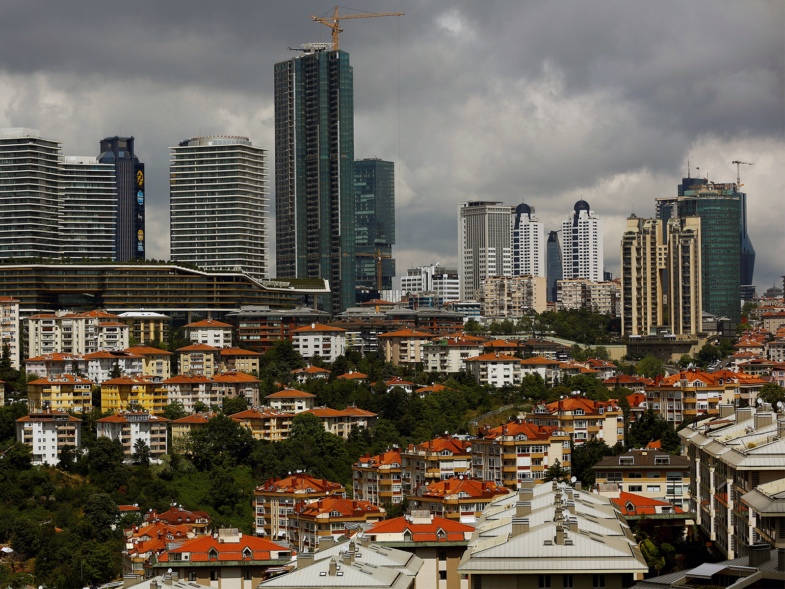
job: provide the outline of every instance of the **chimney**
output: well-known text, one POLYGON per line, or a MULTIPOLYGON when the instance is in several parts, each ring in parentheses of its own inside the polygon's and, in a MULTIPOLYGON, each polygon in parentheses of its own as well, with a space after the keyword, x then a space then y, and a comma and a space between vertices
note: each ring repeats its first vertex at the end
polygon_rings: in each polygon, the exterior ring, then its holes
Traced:
POLYGON ((733 415, 734 411, 734 406, 731 404, 719 404, 719 417, 724 418, 733 415))
POLYGON ((330 561, 328 574, 331 576, 336 576, 337 574, 337 563, 334 557, 330 561))
POLYGON ((157 580, 157 578, 154 579, 150 581, 150 589, 159 589, 160 586, 157 580))
POLYGON ((360 538, 360 545, 363 547, 368 547, 370 544, 370 538, 367 536, 363 534, 360 538))
POLYGON ((565 536, 564 535, 564 528, 562 524, 557 524, 556 529, 556 544, 559 545, 564 545, 565 536))
POLYGON ((571 501, 567 501, 566 506, 569 512, 573 515, 575 514, 575 505, 574 501, 570 500, 571 501))
POLYGON ((296 566, 298 569, 307 567, 314 563, 313 557, 313 553, 302 553, 297 555, 296 566))
POLYGON ((526 516, 531 513, 531 501, 520 501, 516 503, 516 517, 518 518, 526 516))
POLYGON ((123 578, 123 589, 128 589, 126 588, 132 587, 138 584, 142 579, 141 575, 137 574, 126 574, 123 578))
POLYGON ((743 408, 737 409, 736 414, 736 424, 741 422, 752 418, 755 412, 755 407, 747 407, 743 408))
POLYGON ((553 492, 557 491, 558 485, 557 487, 557 482, 554 480, 552 483, 552 490, 553 492))
POLYGON ((777 424, 777 428, 778 436, 781 439, 785 438, 785 420, 778 420, 777 424))
POLYGON ((319 537, 318 542, 318 550, 325 550, 331 548, 334 544, 334 539, 332 535, 328 535, 330 536, 325 536, 319 537))
POLYGON ((519 501, 529 501, 533 500, 534 496, 533 490, 534 489, 530 488, 519 489, 519 501))
POLYGON ((769 560, 771 547, 766 543, 757 543, 759 544, 754 544, 749 547, 749 566, 757 568, 762 564, 769 560))
POLYGON ((177 572, 172 572, 171 575, 171 579, 173 584, 179 582, 179 573, 177 572))
POLYGON ((582 484, 579 480, 578 482, 576 482, 574 487, 575 491, 581 491, 582 489, 582 484))
POLYGON ((772 413, 757 413, 754 417, 754 426, 755 430, 772 424, 773 418, 772 413))
POLYGON ((521 534, 528 533, 529 531, 529 518, 519 518, 517 517, 512 519, 512 537, 516 537, 521 534))
MULTIPOLYGON (((526 478, 519 481, 518 485, 519 489, 533 489, 536 485, 535 479, 526 478)), ((517 421, 520 423, 520 420, 517 421)))
POLYGON ((569 530, 572 532, 577 532, 578 530, 578 521, 577 517, 570 517, 569 520, 569 530))
POLYGON ((347 565, 351 565, 354 561, 354 552, 350 550, 349 550, 342 553, 342 560, 343 564, 347 565))

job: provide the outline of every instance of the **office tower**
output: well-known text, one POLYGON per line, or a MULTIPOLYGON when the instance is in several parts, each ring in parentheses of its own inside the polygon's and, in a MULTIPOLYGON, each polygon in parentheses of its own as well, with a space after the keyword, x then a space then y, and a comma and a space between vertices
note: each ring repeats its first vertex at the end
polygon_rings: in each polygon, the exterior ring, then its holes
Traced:
POLYGON ((747 194, 742 192, 737 192, 739 199, 740 243, 740 274, 741 298, 746 301, 752 300, 755 296, 755 286, 753 285, 754 275, 754 267, 756 254, 747 230, 747 194))
POLYGON ((106 138, 100 141, 100 154, 98 160, 100 164, 110 164, 114 167, 117 187, 116 252, 116 260, 121 262, 145 258, 145 183, 144 164, 140 163, 134 152, 134 137, 122 137, 117 136, 106 138))
POLYGON ((627 226, 621 241, 621 253, 622 335, 648 335, 658 326, 663 325, 663 309, 662 270, 666 267, 667 249, 663 242, 662 221, 658 219, 640 219, 633 214, 627 221, 627 226))
POLYGON ((369 288, 375 290, 392 290, 392 280, 396 273, 395 261, 392 257, 392 246, 395 242, 395 214, 394 163, 373 158, 355 161, 354 168, 356 259, 356 286, 369 288), (379 254, 381 254, 381 288, 378 287, 379 254))
POLYGON ((513 276, 521 276, 525 275, 545 277, 546 273, 544 225, 536 220, 534 209, 523 203, 515 208, 514 220, 512 228, 512 249, 513 265, 512 272, 513 276))
POLYGON ((0 258, 41 257, 59 257, 61 244, 58 223, 60 195, 60 167, 62 158, 60 142, 42 138, 38 130, 23 128, 0 129, 0 149, 3 153, 0 163, 0 213, 3 223, 0 233, 0 258))
POLYGON ((246 136, 203 136, 189 139, 170 149, 170 248, 172 261, 190 263, 209 270, 230 270, 239 268, 257 281, 268 277, 269 254, 266 213, 268 204, 267 189, 267 150, 254 146, 246 136))
POLYGON ((460 300, 460 281, 459 274, 457 269, 442 267, 438 264, 407 269, 407 275, 401 277, 401 296, 416 295, 426 293, 433 293, 441 299, 442 304, 460 300))
POLYGON ((275 65, 276 260, 278 276, 303 278, 318 277, 329 280, 333 296, 324 302, 324 310, 337 313, 355 304, 355 233, 353 99, 353 74, 348 53, 340 50, 327 51, 331 44, 305 44, 305 53, 275 65))
POLYGON ((109 164, 99 164, 96 157, 84 156, 66 156, 61 166, 61 194, 59 224, 62 243, 61 256, 77 260, 85 258, 92 260, 100 260, 105 259, 116 260, 116 236, 117 192, 114 166, 109 164))
POLYGON ((568 216, 562 223, 562 238, 563 278, 568 279, 578 277, 587 279, 593 282, 599 282, 603 280, 603 243, 602 222, 590 208, 589 204, 584 200, 579 200, 574 207, 574 213, 568 216))
POLYGON ((482 201, 473 201, 459 204, 458 211, 459 273, 461 281, 461 300, 465 301, 475 298, 475 293, 479 293, 482 280, 491 276, 512 275, 511 228, 511 217, 514 209, 500 202, 482 201))
POLYGON ((547 264, 547 302, 557 302, 557 281, 562 279, 562 274, 563 270, 562 263, 562 254, 558 231, 550 231, 548 237, 546 246, 547 264))
POLYGON ((696 186, 694 190, 685 190, 678 203, 679 218, 697 216, 701 218, 701 258, 703 310, 718 317, 726 317, 735 322, 740 322, 740 263, 741 255, 739 223, 739 197, 733 184, 711 184, 704 186, 696 186))
POLYGON ((702 299, 701 238, 701 219, 697 217, 685 217, 667 220, 666 266, 670 277, 668 295, 668 323, 673 334, 695 334, 702 331, 702 317, 703 303, 702 299))

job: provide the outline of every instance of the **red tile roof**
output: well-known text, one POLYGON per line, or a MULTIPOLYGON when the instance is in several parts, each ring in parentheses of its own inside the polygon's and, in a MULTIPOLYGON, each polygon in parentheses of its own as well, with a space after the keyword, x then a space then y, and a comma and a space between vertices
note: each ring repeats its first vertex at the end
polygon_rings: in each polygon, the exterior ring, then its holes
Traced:
POLYGON ((466 359, 464 362, 476 361, 493 362, 520 362, 521 359, 497 353, 490 353, 488 354, 484 354, 479 356, 466 359))
POLYGON ((293 389, 286 389, 281 391, 268 395, 264 398, 314 398, 317 396, 310 393, 293 389))
POLYGON ((428 451, 437 452, 449 451, 454 455, 466 455, 470 454, 472 445, 470 441, 466 441, 454 438, 448 434, 444 434, 434 439, 414 445, 410 444, 406 452, 428 451))
POLYGON ((452 390, 447 387, 443 385, 439 384, 434 384, 415 390, 416 393, 431 393, 438 392, 446 390, 452 390))
POLYGON ((262 381, 249 374, 238 371, 227 371, 213 376, 213 382, 249 382, 258 383, 262 381))
POLYGON ((624 374, 621 374, 607 379, 603 381, 603 384, 610 385, 618 385, 623 387, 626 384, 641 384, 645 386, 651 385, 655 382, 651 379, 639 376, 632 376, 624 374))
POLYGON ((539 356, 533 356, 533 357, 519 361, 523 365, 538 365, 536 364, 545 365, 558 365, 560 361, 554 360, 550 360, 546 358, 539 356))
POLYGON ((347 330, 340 328, 317 323, 316 323, 298 328, 291 330, 292 333, 313 332, 344 332, 347 330))
POLYGON ((180 375, 178 376, 172 377, 163 381, 164 384, 190 384, 211 383, 214 381, 208 377, 201 375, 180 375))
POLYGON ((71 374, 62 374, 64 375, 53 376, 49 376, 35 380, 27 384, 37 385, 54 384, 95 384, 91 381, 71 374))
POLYGON ((78 355, 69 354, 65 353, 53 353, 39 356, 34 358, 30 358, 25 361, 27 363, 31 362, 64 361, 77 361, 82 359, 82 357, 78 355))
POLYGON ((656 514, 656 507, 670 507, 673 513, 682 514, 686 513, 682 509, 669 503, 622 491, 618 497, 611 500, 621 507, 622 514, 627 515, 641 515, 643 514, 652 515, 656 514), (629 511, 627 507, 628 503, 632 505, 634 509, 629 511))
POLYGON ((186 526, 196 524, 198 520, 205 520, 208 525, 211 521, 211 517, 208 512, 200 511, 191 511, 176 507, 170 507, 167 511, 159 514, 155 511, 148 512, 144 517, 145 521, 163 521, 170 525, 186 526))
POLYGON ((158 416, 150 414, 142 413, 123 413, 121 414, 113 415, 102 418, 97 420, 97 422, 118 423, 133 423, 125 418, 126 415, 143 415, 147 416, 147 421, 152 422, 168 422, 169 420, 165 418, 158 416))
POLYGON ((143 377, 137 377, 124 376, 104 381, 102 385, 126 385, 149 384, 155 384, 154 382, 143 377))
POLYGON ((205 327, 228 328, 233 327, 229 324, 218 321, 211 319, 206 319, 200 321, 194 322, 183 326, 187 328, 198 327, 205 327))
POLYGON ((293 417, 292 413, 286 413, 267 408, 261 409, 249 409, 236 414, 230 415, 229 417, 236 421, 241 422, 246 420, 259 419, 263 419, 269 417, 293 417))
POLYGON ((190 553, 190 562, 207 562, 209 551, 214 550, 218 553, 218 561, 265 560, 289 560, 294 551, 290 549, 261 538, 244 534, 237 542, 220 541, 211 535, 207 535, 187 541, 179 546, 161 554, 158 558, 159 562, 170 562, 170 554, 183 553, 190 553), (249 557, 243 557, 246 548, 250 549, 249 557))
POLYGON ((462 493, 467 493, 467 498, 480 499, 491 499, 499 495, 509 494, 510 490, 491 481, 483 481, 466 478, 452 478, 446 480, 438 481, 427 486, 422 496, 424 498, 445 498, 462 493))
POLYGON ((464 534, 471 534, 475 528, 461 523, 457 521, 435 516, 433 516, 429 524, 421 523, 415 524, 405 517, 400 517, 386 520, 370 525, 372 526, 363 533, 368 534, 402 534, 405 530, 409 530, 413 535, 412 541, 426 541, 425 539, 413 537, 424 534, 433 534, 434 539, 428 541, 436 541, 436 534, 440 529, 449 534, 460 534, 461 540, 465 539, 464 534))
POLYGON ((196 351, 219 351, 219 348, 200 343, 191 345, 181 348, 177 349, 177 352, 196 351))
POLYGON ((223 356, 260 356, 264 354, 258 352, 241 349, 239 348, 229 347, 221 350, 220 354, 223 356))
POLYGON ((18 422, 43 421, 51 421, 55 419, 73 422, 79 422, 82 420, 63 412, 59 412, 54 411, 50 412, 29 414, 16 420, 18 422))
POLYGON ((208 423, 209 419, 200 414, 191 415, 172 421, 173 424, 204 424, 208 423))
POLYGON ((526 436, 528 440, 548 440, 557 428, 553 426, 542 426, 535 424, 525 422, 522 420, 514 420, 494 428, 480 428, 477 433, 477 439, 495 439, 504 436, 515 436, 522 435, 526 436))
POLYGON ((127 348, 125 351, 136 354, 145 355, 173 355, 173 353, 168 351, 148 346, 140 345, 127 348))
POLYGON ((434 336, 431 334, 417 331, 410 329, 403 329, 396 331, 378 335, 377 338, 396 337, 414 337, 424 339, 432 338, 434 336))
POLYGON ((87 359, 114 358, 112 359, 129 358, 141 358, 142 356, 131 352, 121 351, 100 351, 97 352, 86 354, 83 357, 87 359))
POLYGON ((346 373, 342 375, 340 375, 336 378, 345 379, 364 379, 368 377, 368 375, 363 374, 359 372, 349 372, 351 373, 346 373))
POLYGON ((361 464, 367 464, 371 467, 385 466, 389 466, 394 464, 401 465, 401 461, 400 450, 396 449, 388 450, 376 456, 370 456, 370 454, 365 454, 365 456, 361 456, 355 466, 360 467, 361 464))
POLYGON ((294 493, 297 491, 312 493, 336 493, 344 491, 344 487, 340 484, 331 482, 325 479, 319 479, 307 474, 301 474, 299 473, 279 479, 269 479, 256 489, 257 492, 275 492, 294 493))
POLYGON ((302 517, 317 517, 324 514, 331 514, 336 511, 339 514, 331 517, 351 518, 349 517, 361 517, 367 514, 381 515, 385 513, 383 509, 367 501, 346 499, 336 495, 332 495, 309 503, 300 503, 295 506, 295 511, 302 517))
POLYGON ((332 371, 314 366, 307 366, 307 367, 296 369, 291 371, 291 374, 312 374, 323 373, 330 374, 332 371))
POLYGON ((662 441, 658 440, 656 441, 650 442, 646 445, 646 449, 657 449, 661 450, 662 448, 661 442, 662 441))

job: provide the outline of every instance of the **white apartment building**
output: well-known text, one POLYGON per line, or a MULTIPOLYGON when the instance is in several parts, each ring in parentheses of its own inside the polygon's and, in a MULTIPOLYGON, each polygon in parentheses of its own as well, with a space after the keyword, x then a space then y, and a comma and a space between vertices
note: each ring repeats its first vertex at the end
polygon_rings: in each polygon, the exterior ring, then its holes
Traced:
POLYGON ((97 437, 106 437, 112 440, 121 440, 126 461, 132 461, 135 445, 138 440, 142 440, 150 450, 150 460, 155 463, 160 462, 160 457, 167 453, 167 424, 169 420, 161 417, 145 413, 121 413, 96 420, 97 437))
POLYGON ((167 389, 168 402, 172 403, 176 401, 182 404, 183 408, 190 413, 195 413, 196 404, 200 402, 209 407, 222 404, 222 399, 219 397, 217 389, 213 388, 214 381, 210 378, 206 376, 197 374, 183 375, 168 378, 162 382, 167 389))
POLYGON ((34 357, 56 353, 77 354, 86 354, 106 350, 120 350, 129 347, 129 327, 117 320, 117 316, 101 311, 93 311, 82 313, 70 313, 64 311, 53 314, 44 314, 34 315, 26 319, 27 325, 28 357, 34 357))
POLYGON ((495 276, 487 278, 481 281, 481 301, 483 305, 483 316, 488 317, 520 317, 532 312, 543 313, 547 308, 547 278, 540 276, 520 275, 522 276, 495 276))
POLYGON ((459 273, 461 284, 460 300, 473 300, 475 292, 480 291, 482 279, 492 276, 512 274, 511 220, 513 208, 500 202, 473 201, 458 204, 458 221, 459 273))
POLYGON ((546 278, 546 238, 543 223, 537 221, 533 208, 523 203, 516 207, 512 227, 512 275, 517 276, 529 275, 546 278))
POLYGON ((621 300, 620 285, 614 281, 595 283, 583 278, 575 278, 557 281, 557 298, 556 305, 558 310, 583 309, 588 309, 596 313, 619 317, 621 313, 621 300))
POLYGON ((228 324, 212 319, 207 319, 191 323, 184 326, 185 336, 195 344, 203 344, 212 346, 218 348, 231 347, 232 343, 232 326, 228 324))
POLYGON ((249 138, 237 136, 208 136, 192 138, 170 148, 170 222, 171 260, 178 262, 188 262, 207 269, 233 269, 238 267, 256 280, 267 278, 269 272, 268 227, 267 223, 268 185, 267 150, 253 146, 249 138))
POLYGON ((593 282, 601 282, 603 278, 603 224, 585 200, 579 200, 574 207, 574 213, 569 215, 562 223, 562 249, 563 279, 568 279, 576 277, 583 278, 593 282))
POLYGON ((465 360, 482 354, 484 343, 484 339, 468 336, 462 337, 452 337, 440 340, 435 340, 422 346, 423 367, 427 371, 445 374, 457 374, 465 368, 465 360))
POLYGON ((311 358, 318 355, 327 362, 334 362, 337 358, 345 353, 346 345, 346 330, 336 327, 316 323, 292 330, 294 349, 300 353, 304 358, 311 358))
POLYGON ((521 359, 497 353, 490 353, 470 358, 464 361, 468 372, 471 372, 475 377, 480 385, 488 384, 498 387, 509 385, 519 384, 522 378, 521 359))
MULTIPOLYGON (((406 276, 401 277, 401 295, 412 294, 432 293, 440 297, 443 303, 460 300, 460 280, 458 270, 444 267, 438 263, 409 269, 406 276)), ((394 301, 398 299, 389 299, 394 301)))
POLYGON ((59 462, 59 453, 62 448, 67 445, 77 448, 81 445, 81 420, 66 413, 60 412, 51 412, 47 413, 33 413, 21 418, 16 421, 16 441, 30 446, 32 453, 32 464, 37 465, 49 465, 56 466, 59 462))
POLYGON ((0 297, 0 337, 2 346, 8 345, 13 367, 19 370, 22 353, 20 334, 19 300, 8 297, 0 297))
POLYGON ((124 351, 102 351, 87 354, 83 357, 87 362, 87 371, 88 379, 97 384, 100 384, 112 378, 111 373, 116 365, 124 376, 137 377, 144 375, 143 367, 144 357, 140 355, 131 353, 124 351))

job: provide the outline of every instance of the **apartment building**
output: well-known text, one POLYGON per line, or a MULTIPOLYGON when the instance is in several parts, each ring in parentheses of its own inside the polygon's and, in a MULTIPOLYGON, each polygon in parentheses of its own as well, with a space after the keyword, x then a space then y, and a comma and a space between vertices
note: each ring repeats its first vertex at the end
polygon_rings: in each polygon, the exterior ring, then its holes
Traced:
POLYGON ((82 377, 67 374, 56 376, 49 376, 29 382, 27 386, 28 408, 31 412, 66 411, 71 410, 78 413, 88 413, 92 411, 92 388, 93 382, 82 377))
POLYGON ((475 292, 480 290, 482 280, 490 276, 505 275, 512 275, 512 219, 513 207, 505 206, 502 202, 476 201, 458 204, 458 222, 459 272, 461 283, 460 300, 476 299, 475 292))
POLYGON ((192 413, 196 413, 196 404, 200 402, 208 407, 221 404, 221 400, 213 389, 213 380, 203 375, 186 374, 169 378, 162 381, 168 392, 169 403, 176 402, 181 403, 186 412, 192 413))
POLYGON ((719 404, 736 404, 740 396, 739 378, 735 372, 721 371, 714 373, 701 372, 694 368, 663 378, 657 376, 653 385, 646 387, 647 404, 666 419, 678 425, 687 417, 694 419, 704 414, 717 414, 719 404))
POLYGON ((507 423, 494 428, 485 427, 479 429, 471 444, 471 473, 475 479, 491 481, 511 489, 520 486, 524 480, 542 481, 547 469, 558 461, 566 469, 571 468, 570 439, 567 433, 553 426, 542 426, 517 419, 512 419, 507 423))
POLYGON ((259 372, 261 353, 253 351, 232 347, 227 347, 220 350, 220 365, 221 371, 239 371, 247 373, 259 372))
POLYGON ((353 477, 353 494, 356 499, 367 501, 374 505, 397 504, 403 502, 402 475, 402 462, 400 449, 392 448, 376 456, 365 455, 360 457, 356 463, 352 465, 353 477))
POLYGON ((297 369, 291 371, 296 381, 301 384, 314 379, 328 379, 332 371, 322 368, 310 365, 305 367, 297 369))
POLYGON ((420 486, 429 484, 433 482, 471 474, 471 457, 472 445, 470 441, 462 440, 445 433, 437 438, 417 444, 409 444, 407 448, 401 451, 403 490, 406 494, 413 494, 420 486))
POLYGON ((31 374, 41 378, 45 378, 49 376, 57 376, 65 374, 87 374, 87 360, 83 357, 79 355, 59 353, 53 353, 25 360, 25 369, 27 374, 31 374))
POLYGON ((497 387, 520 384, 522 378, 521 359, 509 356, 495 352, 469 358, 464 361, 467 371, 474 375, 480 385, 491 385, 497 387))
POLYGON ((621 240, 621 261, 622 335, 649 335, 655 328, 664 324, 664 309, 663 276, 667 262, 667 246, 664 242, 662 219, 640 219, 633 214, 627 220, 627 226, 621 240))
POLYGON ((449 337, 445 339, 436 339, 422 346, 423 362, 424 369, 431 372, 438 372, 444 374, 456 374, 465 369, 464 361, 482 354, 485 340, 473 336, 457 335, 454 337, 449 337))
POLYGON ((636 393, 643 393, 645 388, 654 384, 654 380, 638 376, 631 376, 623 374, 620 374, 603 380, 603 383, 610 391, 618 387, 630 389, 636 393))
POLYGON ((280 411, 292 413, 299 413, 313 409, 315 404, 316 395, 302 391, 291 389, 285 389, 266 396, 267 403, 273 409, 280 411))
POLYGON ((595 401, 582 397, 574 396, 551 403, 535 405, 530 413, 525 416, 526 422, 546 427, 551 426, 567 433, 574 444, 579 445, 586 441, 595 439, 602 440, 611 447, 624 440, 624 428, 622 410, 612 401, 595 401))
POLYGON ((390 362, 397 366, 413 366, 424 361, 423 352, 423 347, 435 337, 428 333, 407 328, 392 332, 385 333, 378 336, 379 348, 383 352, 386 362, 390 362))
POLYGON ((158 377, 164 379, 171 377, 171 358, 174 353, 148 346, 139 345, 125 349, 125 352, 141 356, 142 358, 142 371, 145 376, 158 377))
POLYGON ((561 374, 560 370, 561 362, 557 360, 551 360, 541 356, 534 356, 520 361, 521 369, 521 373, 523 377, 534 374, 539 375, 546 383, 553 383, 556 378, 561 374))
POLYGON ((573 213, 568 215, 563 219, 561 232, 562 242, 562 274, 564 278, 580 277, 598 283, 603 278, 603 261, 604 257, 603 244, 603 223, 586 201, 581 199, 575 203, 573 213))
POLYGON ((33 315, 25 319, 27 330, 27 357, 35 357, 58 352, 74 354, 84 354, 107 350, 121 350, 129 347, 129 326, 118 321, 118 316, 101 311, 91 311, 83 313, 59 312, 55 314, 43 314, 33 315))
POLYGON ((509 494, 508 489, 491 481, 474 480, 468 477, 462 476, 432 483, 417 490, 416 494, 408 496, 409 502, 412 510, 427 511, 436 516, 467 523, 476 522, 482 511, 496 496, 509 494))
POLYGON ((346 489, 340 484, 316 478, 311 475, 298 472, 283 478, 269 479, 254 490, 254 501, 256 517, 255 528, 255 535, 273 538, 285 538, 289 523, 288 519, 297 519, 294 515, 295 504, 322 498, 336 494, 345 496, 346 489))
POLYGON ((519 275, 521 276, 491 276, 482 280, 480 290, 480 299, 485 317, 504 318, 515 318, 534 313, 541 313, 546 310, 547 302, 547 279, 543 276, 519 275))
POLYGON ((593 282, 583 278, 562 279, 556 282, 557 296, 556 306, 558 310, 586 309, 593 312, 616 317, 620 316, 621 297, 620 292, 620 284, 614 281, 598 282, 593 282))
POLYGON ((218 395, 221 400, 225 398, 244 398, 251 406, 257 406, 260 404, 259 393, 260 380, 250 375, 243 372, 233 371, 228 371, 213 375, 213 393, 218 395))
POLYGON ((425 306, 421 306, 415 309, 397 307, 384 313, 389 321, 404 326, 409 329, 430 332, 436 335, 453 333, 464 328, 464 316, 460 313, 453 311, 425 306))
POLYGON ((330 363, 335 361, 340 356, 344 356, 346 349, 346 330, 333 326, 313 323, 309 326, 305 326, 292 330, 294 348, 305 358, 311 358, 317 356, 330 363))
POLYGON ((306 412, 317 416, 321 421, 326 431, 347 439, 354 426, 361 430, 374 428, 378 419, 377 414, 358 408, 354 406, 350 406, 343 410, 338 410, 327 407, 316 407, 306 412))
POLYGON ((129 326, 129 336, 131 340, 141 344, 158 341, 165 344, 169 344, 169 339, 170 325, 173 320, 169 316, 151 311, 129 311, 118 313, 118 321, 124 323, 129 326))
POLYGON ((240 310, 226 314, 226 320, 234 326, 237 332, 238 343, 244 347, 263 353, 272 347, 279 340, 293 340, 292 330, 314 323, 327 323, 331 317, 329 313, 306 307, 296 307, 288 309, 278 308, 273 308, 269 306, 242 306, 240 310))
POLYGON ((384 508, 373 504, 367 501, 348 499, 340 495, 332 495, 327 497, 294 504, 294 518, 289 518, 286 539, 292 545, 297 546, 298 551, 305 551, 316 547, 327 538, 331 538, 332 542, 347 534, 349 530, 356 528, 358 524, 371 524, 381 521, 385 518, 386 512, 384 508))
POLYGON ((203 428, 209 423, 209 419, 214 415, 210 413, 198 413, 175 420, 171 422, 172 441, 175 446, 177 441, 183 439, 187 436, 203 428))
POLYGON ((721 404, 718 414, 699 419, 678 431, 689 459, 690 485, 690 511, 696 514, 696 522, 701 532, 721 554, 731 559, 751 555, 754 545, 760 541, 759 528, 766 527, 768 514, 748 505, 741 499, 761 486, 773 483, 785 477, 785 414, 772 411, 768 406, 739 408, 721 404))
POLYGON ((204 344, 218 348, 231 347, 232 343, 232 325, 209 318, 202 320, 189 323, 183 327, 185 337, 195 344, 204 344))
POLYGON ((115 367, 120 370, 123 375, 134 377, 143 375, 143 356, 124 351, 116 350, 110 351, 103 351, 86 354, 82 357, 87 361, 87 377, 95 383, 100 384, 109 379, 112 378, 111 374, 115 367))
POLYGON ((147 525, 137 526, 124 530, 124 547, 122 551, 123 573, 126 583, 137 575, 142 578, 147 569, 152 575, 152 568, 150 564, 150 558, 166 549, 167 542, 183 542, 196 536, 189 533, 185 526, 173 525, 162 523, 156 523, 147 525))
POLYGON ((19 305, 20 301, 14 298, 8 297, 0 297, 0 338, 3 346, 8 345, 12 364, 15 369, 19 369, 23 353, 20 326, 19 305))
POLYGON ((162 523, 166 525, 173 526, 183 527, 188 531, 189 536, 202 535, 209 530, 212 519, 208 512, 200 511, 192 511, 186 510, 174 503, 172 503, 167 511, 159 513, 154 508, 145 513, 143 518, 146 523, 162 523))
POLYGON ((253 408, 230 416, 230 418, 249 430, 255 439, 276 442, 289 438, 293 414, 289 413, 284 413, 273 409, 263 408, 253 408))
POLYGON ((779 330, 780 328, 785 327, 785 311, 779 311, 777 312, 766 313, 762 315, 763 327, 773 333, 779 330))
POLYGON ((97 436, 121 441, 126 461, 132 461, 136 443, 140 440, 146 444, 150 451, 150 460, 155 463, 159 462, 162 456, 167 453, 167 423, 170 421, 162 417, 145 413, 136 413, 126 412, 105 417, 96 421, 97 436))
POLYGON ((215 347, 205 344, 197 343, 176 350, 180 374, 196 374, 211 377, 218 372, 220 363, 220 348, 215 347))
POLYGON ((703 294, 701 217, 683 217, 667 220, 667 239, 668 311, 669 323, 673 334, 695 334, 702 332, 703 294))
POLYGON ((432 265, 407 269, 407 275, 401 277, 401 293, 413 295, 427 293, 432 293, 440 298, 443 304, 460 300, 460 280, 458 270, 450 268, 442 267, 437 263, 432 265))
POLYGON ((648 498, 661 500, 689 511, 689 486, 690 482, 689 461, 685 456, 675 456, 661 450, 648 448, 631 450, 620 455, 604 458, 593 467, 595 474, 595 482, 599 485, 612 482, 620 492, 625 492, 648 498))
POLYGON ((123 376, 118 378, 106 380, 101 383, 101 412, 111 411, 118 413, 132 411, 139 408, 148 413, 162 414, 168 402, 168 390, 163 383, 154 381, 145 377, 133 376, 123 376))
POLYGON ((59 462, 60 451, 66 446, 70 446, 75 449, 81 446, 81 420, 64 412, 54 411, 33 413, 16 420, 16 441, 30 447, 32 463, 36 465, 46 465, 56 466, 59 462))

